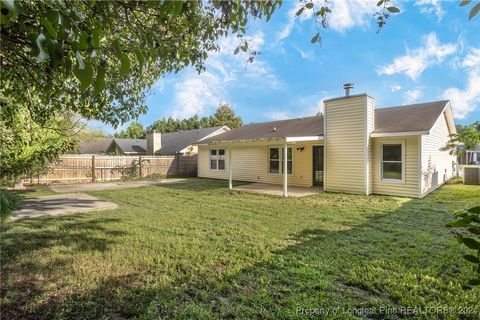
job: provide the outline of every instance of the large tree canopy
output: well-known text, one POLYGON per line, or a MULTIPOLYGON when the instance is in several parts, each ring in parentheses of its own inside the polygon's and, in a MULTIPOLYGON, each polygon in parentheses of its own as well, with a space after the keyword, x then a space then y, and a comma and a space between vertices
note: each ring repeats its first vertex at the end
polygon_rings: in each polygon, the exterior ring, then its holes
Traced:
POLYGON ((52 116, 69 109, 88 119, 96 119, 117 126, 146 111, 144 100, 146 90, 162 75, 169 72, 176 72, 190 65, 201 71, 209 52, 218 50, 217 39, 232 34, 239 37, 239 50, 248 51, 248 43, 242 39, 249 19, 269 18, 279 5, 279 1, 116 1, 7 1, 1 0, 1 78, 3 94, 11 99, 14 104, 26 105, 33 119, 39 123, 44 123, 52 116))

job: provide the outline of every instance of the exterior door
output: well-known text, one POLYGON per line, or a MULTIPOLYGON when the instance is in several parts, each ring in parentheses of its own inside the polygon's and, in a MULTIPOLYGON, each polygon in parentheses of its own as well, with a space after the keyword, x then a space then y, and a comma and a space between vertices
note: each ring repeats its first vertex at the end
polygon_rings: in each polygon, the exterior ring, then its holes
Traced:
POLYGON ((312 170, 313 174, 313 185, 316 186, 323 186, 324 161, 324 146, 314 146, 312 147, 313 155, 313 166, 312 170))

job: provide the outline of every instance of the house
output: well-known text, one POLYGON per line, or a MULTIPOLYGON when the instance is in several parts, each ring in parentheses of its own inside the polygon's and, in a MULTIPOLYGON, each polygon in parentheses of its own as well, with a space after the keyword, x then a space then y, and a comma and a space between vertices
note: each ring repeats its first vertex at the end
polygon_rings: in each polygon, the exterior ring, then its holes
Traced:
POLYGON ((345 96, 324 100, 324 115, 246 125, 198 142, 198 176, 228 180, 231 189, 233 180, 283 185, 283 195, 288 196, 288 186, 322 186, 325 191, 365 194, 382 194, 421 198, 453 177, 456 169, 456 157, 444 150, 450 135, 456 132, 449 100, 378 109, 374 108, 374 98, 366 94, 350 95, 348 85, 345 96))
POLYGON ((231 130, 226 126, 217 126, 213 127, 196 129, 166 133, 157 133, 155 132, 147 134, 147 139, 100 138, 95 139, 80 144, 78 148, 78 153, 81 154, 103 155, 107 154, 122 155, 192 155, 197 153, 198 147, 194 143, 213 136, 231 130))

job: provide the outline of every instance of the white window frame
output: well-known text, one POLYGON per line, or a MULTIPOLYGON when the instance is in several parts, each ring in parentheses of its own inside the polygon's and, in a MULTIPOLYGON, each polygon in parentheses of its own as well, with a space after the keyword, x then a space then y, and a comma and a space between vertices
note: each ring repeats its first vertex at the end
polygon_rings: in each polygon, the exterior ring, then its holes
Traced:
MULTIPOLYGON (((283 175, 283 164, 284 150, 284 146, 278 146, 274 145, 276 146, 269 146, 268 150, 267 161, 267 172, 269 175, 273 175, 277 176, 279 175, 283 175), (276 161, 270 159, 270 149, 279 149, 279 160, 278 158, 279 164, 279 173, 274 173, 270 172, 270 161, 276 161)), ((294 170, 294 151, 293 146, 288 146, 289 149, 292 149, 292 161, 291 159, 292 165, 292 171, 291 173, 287 173, 288 176, 293 176, 294 170)))
POLYGON ((226 156, 225 158, 226 153, 226 149, 224 148, 211 148, 213 149, 209 149, 209 169, 212 171, 225 171, 226 169, 226 156), (224 167, 223 169, 219 169, 219 160, 223 160, 224 162, 224 167), (212 161, 213 159, 216 163, 216 168, 212 168, 212 161), (219 155, 219 150, 224 150, 224 154, 223 155, 219 155), (216 155, 212 155, 212 151, 216 151, 216 155))
POLYGON ((398 140, 396 141, 386 141, 380 142, 379 155, 379 170, 380 170, 379 174, 380 180, 383 182, 394 183, 405 183, 405 141, 403 140, 398 140), (401 179, 387 179, 383 178, 383 163, 386 162, 399 162, 397 161, 383 161, 383 146, 385 145, 400 145, 401 147, 401 161, 402 175, 401 179))

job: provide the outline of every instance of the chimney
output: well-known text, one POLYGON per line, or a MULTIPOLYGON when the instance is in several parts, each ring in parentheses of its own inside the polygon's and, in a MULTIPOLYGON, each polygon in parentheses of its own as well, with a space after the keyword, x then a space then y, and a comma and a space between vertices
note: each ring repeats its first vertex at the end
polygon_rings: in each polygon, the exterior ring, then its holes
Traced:
POLYGON ((343 87, 344 87, 345 92, 345 96, 347 97, 350 96, 350 89, 353 89, 354 88, 354 84, 352 83, 345 83, 343 87))
POLYGON ((158 133, 154 131, 147 134, 147 155, 154 155, 158 153, 160 151, 161 147, 161 133, 158 133))

